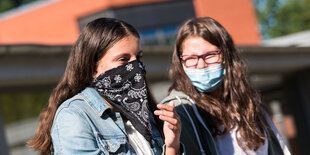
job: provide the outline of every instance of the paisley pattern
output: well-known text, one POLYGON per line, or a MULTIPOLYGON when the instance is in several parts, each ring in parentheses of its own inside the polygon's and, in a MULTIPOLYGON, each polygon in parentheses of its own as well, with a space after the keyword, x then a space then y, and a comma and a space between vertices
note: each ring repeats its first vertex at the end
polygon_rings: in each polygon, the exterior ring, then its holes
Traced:
POLYGON ((92 86, 99 92, 99 94, 120 111, 126 118, 130 120, 135 128, 151 143, 151 129, 149 116, 150 112, 148 105, 148 94, 145 79, 145 72, 144 65, 139 60, 135 60, 128 63, 118 67, 110 70, 103 73, 93 80, 92 86))

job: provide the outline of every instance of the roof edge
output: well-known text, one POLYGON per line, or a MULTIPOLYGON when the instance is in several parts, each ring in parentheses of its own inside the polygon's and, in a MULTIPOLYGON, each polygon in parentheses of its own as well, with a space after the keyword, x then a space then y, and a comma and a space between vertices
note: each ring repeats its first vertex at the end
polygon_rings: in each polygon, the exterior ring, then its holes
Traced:
POLYGON ((9 10, 0 14, 0 22, 6 20, 20 15, 26 13, 43 7, 59 1, 62 1, 60 0, 40 0, 38 1, 32 2, 28 4, 23 5, 19 7, 9 10))

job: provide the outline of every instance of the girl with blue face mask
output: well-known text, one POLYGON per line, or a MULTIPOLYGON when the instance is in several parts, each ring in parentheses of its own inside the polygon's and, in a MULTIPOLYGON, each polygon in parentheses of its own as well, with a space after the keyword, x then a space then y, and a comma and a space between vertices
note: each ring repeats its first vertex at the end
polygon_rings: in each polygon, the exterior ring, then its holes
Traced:
POLYGON ((212 92, 221 84, 225 70, 222 65, 221 50, 207 41, 200 37, 196 36, 193 36, 186 39, 183 44, 183 51, 180 56, 182 63, 183 68, 186 74, 191 81, 193 86, 200 92, 212 92))
POLYGON ((224 155, 238 154, 242 155, 249 154, 290 154, 280 135, 268 115, 262 107, 261 103, 261 99, 256 90, 251 87, 247 77, 246 68, 235 47, 232 39, 223 26, 213 19, 208 17, 194 18, 187 21, 181 26, 176 39, 175 47, 172 58, 172 65, 170 69, 169 74, 172 84, 169 90, 169 95, 160 103, 167 104, 171 101, 174 101, 176 105, 176 110, 182 121, 181 142, 185 145, 187 154, 208 154, 215 155, 219 154, 224 155))

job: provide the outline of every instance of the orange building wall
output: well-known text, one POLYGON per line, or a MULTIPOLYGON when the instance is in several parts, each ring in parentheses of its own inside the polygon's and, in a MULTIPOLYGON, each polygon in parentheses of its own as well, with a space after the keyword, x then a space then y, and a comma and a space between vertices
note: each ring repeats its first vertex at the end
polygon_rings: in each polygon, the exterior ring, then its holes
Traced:
MULTIPOLYGON (((83 0, 53 0, 50 4, 18 14, 12 17, 8 17, 0 20, 0 44, 26 44, 30 43, 43 44, 73 44, 76 40, 79 34, 79 29, 77 21, 78 18, 93 13, 112 7, 118 7, 138 4, 165 1, 163 0, 83 0)), ((253 5, 251 0, 240 0, 236 1, 230 0, 193 0, 197 16, 209 16, 219 21, 228 31, 232 36, 235 42, 239 45, 255 45, 260 44, 260 34, 257 23, 253 5)))
POLYGON ((255 12, 255 7, 252 0, 237 0, 239 1, 233 0, 193 0, 197 17, 208 16, 216 20, 221 23, 230 34, 234 40, 236 44, 241 45, 258 45, 261 41, 261 37, 259 28, 255 12))
POLYGON ((21 44, 26 43, 53 44, 73 44, 76 40, 79 34, 79 29, 77 19, 81 16, 85 15, 112 7, 117 7, 129 5, 139 4, 147 2, 158 2, 158 0, 90 0, 60 0, 46 6, 21 14, 17 16, 2 20, 0 20, 0 44, 21 44))

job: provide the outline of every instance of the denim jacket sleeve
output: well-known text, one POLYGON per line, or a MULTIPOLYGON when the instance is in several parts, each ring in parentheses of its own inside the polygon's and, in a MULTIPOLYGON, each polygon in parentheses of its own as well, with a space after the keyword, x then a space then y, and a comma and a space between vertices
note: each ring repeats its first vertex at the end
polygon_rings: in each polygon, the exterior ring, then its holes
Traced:
POLYGON ((87 119, 79 110, 79 108, 72 106, 67 106, 69 107, 64 107, 58 111, 55 116, 53 125, 51 133, 52 137, 53 144, 54 154, 79 154, 96 155, 102 153, 99 148, 91 128, 86 121, 87 119))

